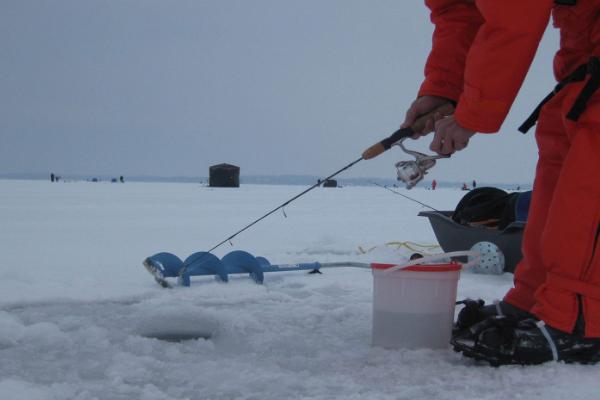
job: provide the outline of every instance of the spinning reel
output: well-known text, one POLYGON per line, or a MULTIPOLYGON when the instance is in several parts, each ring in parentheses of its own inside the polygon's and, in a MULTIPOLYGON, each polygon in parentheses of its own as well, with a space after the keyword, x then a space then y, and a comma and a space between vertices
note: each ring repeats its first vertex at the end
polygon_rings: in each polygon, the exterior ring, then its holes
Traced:
POLYGON ((407 138, 405 137, 393 144, 398 146, 406 153, 415 157, 415 160, 404 161, 400 161, 395 164, 397 171, 397 179, 405 183, 407 189, 410 189, 423 179, 429 169, 433 167, 436 163, 436 160, 442 158, 448 158, 451 156, 437 155, 429 155, 412 150, 407 149, 403 144, 403 141, 407 138))
POLYGON ((433 155, 429 155, 408 149, 404 147, 403 142, 406 138, 413 136, 415 132, 422 130, 425 126, 429 117, 430 119, 434 114, 451 115, 454 110, 452 103, 446 103, 435 110, 427 114, 420 117, 412 126, 400 128, 391 135, 365 150, 362 155, 362 159, 368 160, 376 157, 396 145, 400 147, 405 153, 415 157, 415 160, 405 161, 401 161, 395 164, 397 171, 397 179, 405 183, 407 189, 410 189, 423 179, 429 169, 435 165, 437 159, 450 157, 451 156, 433 155))

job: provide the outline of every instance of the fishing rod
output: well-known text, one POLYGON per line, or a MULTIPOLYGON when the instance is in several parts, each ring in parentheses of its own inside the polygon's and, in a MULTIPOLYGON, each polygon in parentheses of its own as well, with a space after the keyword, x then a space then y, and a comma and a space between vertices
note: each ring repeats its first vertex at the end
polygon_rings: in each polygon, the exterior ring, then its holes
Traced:
POLYGON ((393 193, 401 196, 407 199, 417 203, 421 205, 434 211, 438 212, 440 211, 428 205, 408 196, 403 194, 388 187, 384 185, 381 185, 373 181, 369 182, 372 184, 388 190, 393 193))
POLYGON ((427 122, 435 114, 448 115, 454 111, 453 105, 449 103, 441 106, 433 111, 418 118, 411 126, 398 129, 393 134, 368 148, 362 153, 361 157, 353 161, 342 168, 323 179, 318 181, 308 188, 247 225, 212 247, 208 252, 209 253, 226 243, 231 241, 235 237, 262 220, 288 205, 297 199, 319 186, 322 182, 332 178, 363 160, 368 160, 376 157, 388 150, 394 145, 399 144, 404 151, 416 157, 417 161, 400 162, 396 164, 398 171, 398 179, 406 183, 408 188, 412 188, 416 183, 422 179, 427 169, 431 168, 435 163, 435 158, 441 158, 446 156, 427 156, 426 162, 421 161, 424 155, 420 153, 408 151, 401 145, 403 140, 423 130, 427 122), (402 167, 398 166, 402 163, 402 167))

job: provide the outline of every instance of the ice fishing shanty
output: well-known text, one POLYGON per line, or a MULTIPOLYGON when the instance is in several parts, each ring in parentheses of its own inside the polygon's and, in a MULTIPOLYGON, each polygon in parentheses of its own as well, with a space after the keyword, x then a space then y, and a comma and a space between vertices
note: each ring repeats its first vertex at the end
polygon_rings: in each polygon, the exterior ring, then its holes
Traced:
POLYGON ((327 188, 337 188, 338 186, 337 180, 333 179, 328 179, 324 181, 323 182, 322 187, 327 188))
POLYGON ((209 167, 209 187, 239 187, 240 167, 231 164, 224 163, 215 165, 209 167))

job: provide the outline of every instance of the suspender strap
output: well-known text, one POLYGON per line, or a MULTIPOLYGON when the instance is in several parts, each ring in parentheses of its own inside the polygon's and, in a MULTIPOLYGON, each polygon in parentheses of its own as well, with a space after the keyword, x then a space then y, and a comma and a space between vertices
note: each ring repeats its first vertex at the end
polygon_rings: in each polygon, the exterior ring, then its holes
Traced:
POLYGON ((562 88, 559 88, 560 84, 555 87, 555 89, 542 100, 534 110, 532 113, 518 129, 518 130, 524 134, 528 132, 536 123, 539 118, 540 113, 543 106, 553 98, 562 88))
MULTIPOLYGON (((585 80, 588 70, 588 64, 582 64, 574 71, 564 79, 557 84, 552 92, 546 96, 527 119, 518 129, 521 133, 527 133, 528 130, 535 125, 539 117, 542 107, 548 102, 566 86, 571 83, 585 80)), ((579 110, 577 117, 582 113, 585 108, 585 104, 591 95, 583 101, 583 109, 579 110)))
POLYGON ((573 121, 577 121, 580 116, 584 111, 589 100, 592 96, 600 87, 600 58, 592 57, 587 65, 587 73, 590 74, 590 78, 575 101, 571 109, 567 115, 567 118, 573 121))

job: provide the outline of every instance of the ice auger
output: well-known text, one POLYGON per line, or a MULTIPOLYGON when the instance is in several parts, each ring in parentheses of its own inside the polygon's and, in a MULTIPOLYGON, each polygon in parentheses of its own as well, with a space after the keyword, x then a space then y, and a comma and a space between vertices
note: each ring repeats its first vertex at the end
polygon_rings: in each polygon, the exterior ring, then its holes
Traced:
POLYGON ((342 267, 370 268, 370 264, 353 262, 321 263, 320 262, 272 265, 265 257, 256 257, 247 252, 241 250, 237 250, 229 253, 220 259, 212 253, 204 252, 196 252, 183 261, 174 254, 166 252, 158 253, 145 259, 143 264, 148 271, 163 288, 172 287, 166 278, 177 278, 179 285, 184 286, 191 286, 190 276, 214 276, 218 281, 228 282, 230 274, 248 274, 258 284, 262 284, 264 280, 264 274, 270 272, 309 271, 309 273, 319 273, 321 268, 342 267))

